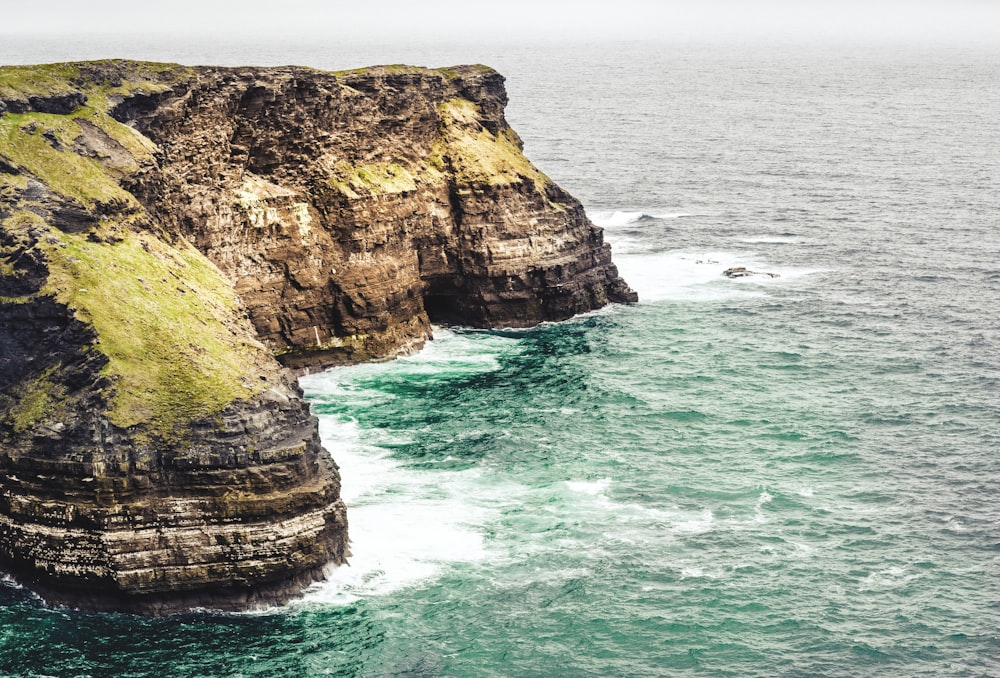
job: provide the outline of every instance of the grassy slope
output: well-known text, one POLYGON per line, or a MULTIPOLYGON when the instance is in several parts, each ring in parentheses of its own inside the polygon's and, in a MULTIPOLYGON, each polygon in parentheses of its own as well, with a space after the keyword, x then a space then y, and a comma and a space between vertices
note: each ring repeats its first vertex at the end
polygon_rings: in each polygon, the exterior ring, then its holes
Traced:
MULTIPOLYGON (((0 97, 49 96, 81 88, 88 96, 87 104, 66 115, 36 113, 4 114, 0 119, 0 157, 21 170, 21 175, 0 174, 0 208, 8 214, 1 227, 12 236, 26 229, 44 232, 37 245, 49 263, 50 276, 41 294, 50 295, 74 310, 77 318, 95 327, 99 337, 94 348, 109 357, 104 373, 114 385, 110 417, 119 427, 143 424, 166 433, 192 419, 214 415, 232 401, 253 396, 267 386, 259 377, 270 368, 270 356, 254 339, 233 290, 215 266, 186 242, 168 243, 149 232, 130 227, 141 215, 139 204, 117 182, 152 156, 152 142, 107 115, 113 97, 140 89, 154 91, 168 86, 158 75, 184 73, 182 68, 156 64, 127 64, 131 79, 81 84, 81 65, 64 65, 0 68, 0 97), (115 206, 114 214, 91 229, 100 237, 60 232, 34 214, 47 206, 15 198, 27 185, 28 175, 65 200, 89 209, 101 204, 115 206), (78 121, 86 119, 128 152, 114 161, 80 155, 73 150, 74 140, 84 131, 78 121)), ((21 388, 11 415, 17 431, 57 413, 61 393, 48 372, 21 388)), ((0 251, 0 275, 14 275, 13 251, 0 251)), ((30 299, 2 299, 0 303, 24 303, 30 299)))

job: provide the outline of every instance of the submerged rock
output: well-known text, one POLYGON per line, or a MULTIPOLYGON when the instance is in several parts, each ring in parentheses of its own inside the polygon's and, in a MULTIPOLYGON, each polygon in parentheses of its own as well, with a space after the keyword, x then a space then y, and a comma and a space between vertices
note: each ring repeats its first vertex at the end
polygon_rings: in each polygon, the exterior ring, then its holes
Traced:
POLYGON ((488 327, 526 326, 637 298, 618 275, 602 235, 575 201, 523 157, 520 140, 502 117, 506 99, 502 76, 482 65, 438 70, 389 66, 333 74, 302 68, 198 68, 121 61, 0 68, 0 565, 49 601, 90 609, 162 614, 198 607, 237 609, 287 600, 347 556, 347 524, 337 468, 319 442, 317 425, 287 367, 304 370, 396 355, 422 345, 433 321, 488 327))

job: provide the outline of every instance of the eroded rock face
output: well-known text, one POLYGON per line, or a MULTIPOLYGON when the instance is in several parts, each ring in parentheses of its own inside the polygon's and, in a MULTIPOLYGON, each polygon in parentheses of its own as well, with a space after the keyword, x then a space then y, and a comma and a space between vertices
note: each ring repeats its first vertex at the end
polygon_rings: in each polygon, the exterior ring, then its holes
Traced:
POLYGON ((384 357, 419 346, 430 336, 429 320, 486 327, 534 325, 543 320, 559 320, 617 301, 635 301, 635 295, 619 278, 601 231, 587 220, 581 205, 525 160, 519 140, 503 118, 506 96, 501 75, 482 66, 440 71, 391 67, 330 75, 301 69, 200 69, 195 78, 148 102, 147 109, 125 101, 115 113, 158 143, 158 163, 130 179, 129 189, 173 232, 183 233, 234 281, 262 340, 289 366, 305 367, 384 357))
POLYGON ((0 565, 49 601, 91 609, 163 614, 196 607, 235 609, 287 600, 347 556, 347 525, 337 469, 319 441, 316 422, 286 366, 303 369, 388 357, 417 347, 430 337, 431 320, 484 327, 533 325, 635 297, 614 268, 600 229, 589 223, 580 205, 529 163, 504 117, 503 77, 483 66, 436 70, 385 67, 333 74, 300 68, 222 69, 115 61, 0 69, 0 565))
MULTIPOLYGON (((159 615, 200 607, 235 610, 287 600, 323 576, 324 568, 346 560, 347 525, 337 469, 319 441, 316 422, 291 375, 277 365, 262 347, 245 353, 241 380, 254 380, 239 398, 210 408, 183 372, 166 373, 156 388, 130 394, 126 370, 107 370, 122 358, 113 327, 89 322, 60 299, 55 284, 63 247, 77 253, 74 236, 45 229, 43 222, 24 229, 9 216, 0 241, 0 254, 10 267, 0 283, 0 426, 0 561, 8 572, 50 602, 84 608, 159 615)), ((233 343, 253 338, 247 321, 222 315, 232 326, 226 335, 233 343)), ((133 305, 155 303, 149 296, 125 295, 115 301, 131 319, 141 314, 133 305)), ((207 292, 177 279, 170 283, 181 297, 207 292)), ((137 369, 161 370, 155 355, 137 369)), ((166 359, 188 360, 181 350, 171 347, 166 359)), ((92 243, 93 248, 125 248, 125 244, 92 243)), ((195 313, 184 321, 200 322, 195 313)), ((192 360, 193 370, 205 368, 192 360)))

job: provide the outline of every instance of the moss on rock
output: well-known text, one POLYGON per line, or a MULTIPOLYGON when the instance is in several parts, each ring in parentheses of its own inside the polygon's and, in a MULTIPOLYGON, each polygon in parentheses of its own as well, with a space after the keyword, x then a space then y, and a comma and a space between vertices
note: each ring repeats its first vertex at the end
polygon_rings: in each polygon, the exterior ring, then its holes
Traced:
POLYGON ((539 190, 551 182, 548 177, 533 165, 523 154, 520 140, 509 127, 494 135, 480 121, 479 107, 472 101, 456 98, 443 103, 437 108, 442 122, 441 132, 430 157, 431 165, 443 170, 449 166, 459 183, 479 183, 496 186, 531 181, 539 190))
POLYGON ((429 175, 433 168, 416 168, 412 171, 397 163, 382 162, 368 165, 352 166, 346 163, 341 163, 336 166, 329 182, 349 198, 356 199, 364 195, 379 195, 401 193, 416 190, 418 181, 435 178, 429 175))

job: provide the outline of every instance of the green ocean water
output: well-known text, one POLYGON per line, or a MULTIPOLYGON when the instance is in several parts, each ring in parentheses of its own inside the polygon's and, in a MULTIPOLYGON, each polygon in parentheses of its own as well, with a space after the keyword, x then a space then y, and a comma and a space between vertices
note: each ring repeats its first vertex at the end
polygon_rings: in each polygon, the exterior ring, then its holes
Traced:
MULTIPOLYGON (((585 46, 391 54, 384 61, 493 63, 509 76, 510 119, 534 161, 582 200, 611 243, 622 274, 640 293, 639 305, 616 306, 562 323, 509 332, 440 327, 425 351, 396 361, 342 368, 302 378, 328 449, 341 467, 353 541, 351 563, 289 607, 242 615, 199 613, 157 620, 47 609, 20 588, 0 587, 0 675, 239 676, 1000 676, 1000 320, 999 214, 1000 56, 995 50, 718 49, 645 44, 626 48, 585 46), (720 274, 731 265, 780 274, 732 281, 720 274)), ((325 67, 325 52, 291 57, 325 67)))

